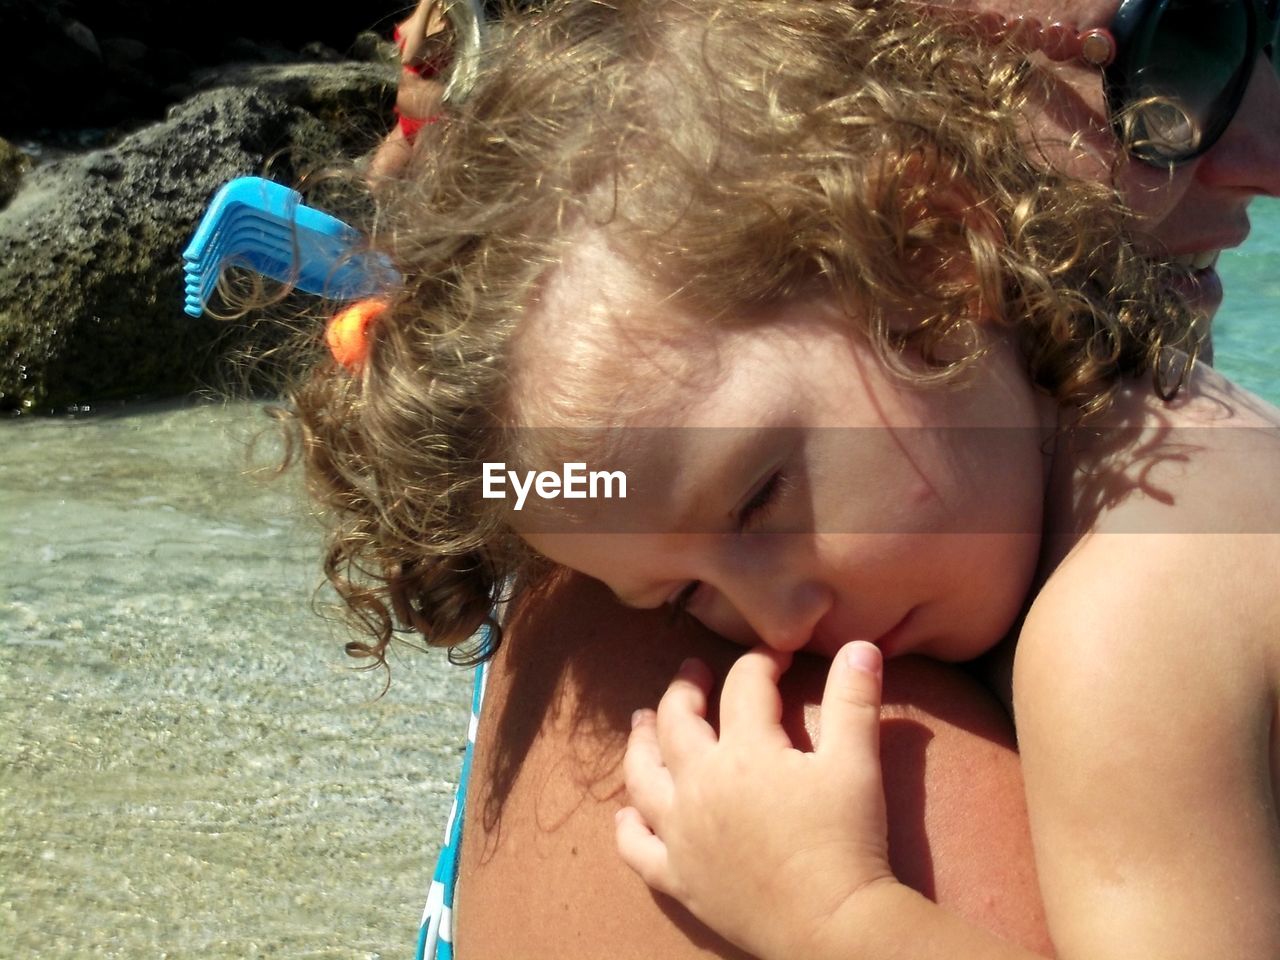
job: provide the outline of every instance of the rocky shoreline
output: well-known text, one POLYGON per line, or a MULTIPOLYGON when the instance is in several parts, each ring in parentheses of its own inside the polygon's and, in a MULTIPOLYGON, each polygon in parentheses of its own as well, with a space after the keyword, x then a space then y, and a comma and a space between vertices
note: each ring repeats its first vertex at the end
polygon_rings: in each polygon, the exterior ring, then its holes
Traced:
POLYGON ((61 412, 108 400, 179 395, 219 381, 218 358, 242 346, 249 328, 183 315, 180 253, 215 189, 234 176, 264 173, 292 185, 309 169, 369 151, 389 124, 397 71, 393 47, 386 39, 402 5, 360 4, 342 20, 309 21, 301 4, 268 3, 266 14, 238 0, 219 6, 219 24, 178 28, 173 6, 135 0, 80 5, 42 0, 0 0, 0 46, 8 90, 0 110, 0 412, 61 412))

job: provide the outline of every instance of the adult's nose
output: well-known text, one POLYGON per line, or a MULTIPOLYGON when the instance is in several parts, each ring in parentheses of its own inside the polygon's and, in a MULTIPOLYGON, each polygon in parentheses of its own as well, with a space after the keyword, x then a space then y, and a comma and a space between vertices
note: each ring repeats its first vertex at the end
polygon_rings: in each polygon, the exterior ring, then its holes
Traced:
POLYGON ((1280 196, 1280 73, 1267 57, 1258 55, 1246 94, 1233 120, 1217 143, 1201 158, 1196 175, 1198 180, 1211 185, 1234 188, 1252 195, 1280 196))

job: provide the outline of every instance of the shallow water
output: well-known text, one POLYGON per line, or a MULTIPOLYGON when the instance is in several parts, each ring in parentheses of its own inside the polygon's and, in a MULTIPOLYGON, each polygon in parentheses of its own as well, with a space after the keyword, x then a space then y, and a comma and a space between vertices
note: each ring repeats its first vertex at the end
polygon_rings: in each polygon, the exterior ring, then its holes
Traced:
POLYGON ((316 528, 300 514, 289 482, 264 485, 241 476, 244 438, 264 422, 259 407, 246 405, 149 407, 85 420, 23 420, 0 430, 0 536, 6 558, 0 573, 0 737, 4 746, 0 804, 0 957, 404 957, 413 936, 458 768, 468 705, 468 679, 438 654, 398 658, 390 691, 381 699, 382 674, 353 671, 341 650, 342 630, 314 615, 309 605, 318 577, 316 528))
POLYGON ((1280 406, 1280 198, 1257 199, 1249 209, 1253 230, 1247 243, 1238 250, 1225 252, 1219 263, 1219 270, 1224 282, 1226 297, 1214 325, 1216 366, 1243 385, 1280 406))
MULTIPOLYGON (((317 529, 299 513, 300 498, 289 482, 257 483, 242 474, 245 440, 265 423, 260 406, 161 405, 76 420, 26 419, 0 425, 0 690, 0 957, 204 958, 387 958, 408 956, 459 764, 469 699, 469 676, 436 653, 397 657, 391 690, 380 700, 381 674, 355 673, 341 651, 343 630, 315 616, 308 604, 318 580, 317 529)), ((1218 366, 1277 403, 1280 398, 1280 200, 1254 204, 1255 236, 1220 263, 1229 293, 1217 325, 1218 366)))

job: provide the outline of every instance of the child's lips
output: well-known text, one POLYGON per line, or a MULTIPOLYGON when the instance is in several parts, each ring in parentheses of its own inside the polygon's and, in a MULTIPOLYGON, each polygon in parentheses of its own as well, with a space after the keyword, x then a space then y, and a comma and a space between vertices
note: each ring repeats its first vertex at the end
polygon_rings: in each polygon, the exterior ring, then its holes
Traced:
POLYGON ((883 656, 887 658, 897 655, 904 644, 911 623, 918 608, 913 606, 898 623, 874 642, 876 646, 880 648, 883 656))
POLYGON ((895 624, 878 638, 874 639, 858 632, 840 628, 824 619, 818 623, 804 649, 815 654, 831 657, 846 643, 860 639, 869 640, 879 647, 885 657, 893 656, 906 643, 906 635, 917 608, 913 607, 895 624))

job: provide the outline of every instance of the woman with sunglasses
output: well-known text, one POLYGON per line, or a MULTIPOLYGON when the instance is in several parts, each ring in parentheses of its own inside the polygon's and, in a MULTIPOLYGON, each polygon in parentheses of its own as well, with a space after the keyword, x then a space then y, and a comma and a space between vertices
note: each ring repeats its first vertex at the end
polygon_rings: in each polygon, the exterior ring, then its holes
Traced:
MULTIPOLYGON (((1280 0, 1095 0, 1064 5, 1060 0, 1012 0, 977 13, 988 33, 1016 33, 1022 45, 1051 62, 1048 94, 1032 124, 1050 155, 1075 136, 1080 146, 1063 165, 1076 174, 1115 184, 1135 212, 1134 231, 1153 259, 1173 261, 1185 269, 1179 288, 1209 320, 1221 304, 1223 291, 1215 266, 1221 250, 1242 244, 1249 233, 1247 208, 1254 195, 1280 195, 1280 83, 1277 45, 1280 41, 1280 0)), ((969 11, 970 4, 953 0, 953 9, 969 11)))
MULTIPOLYGON (((654 702, 685 657, 702 658, 720 677, 741 651, 692 624, 670 625, 661 614, 621 608, 602 588, 570 575, 521 600, 510 613, 503 647, 491 667, 467 806, 456 930, 466 960, 488 956, 677 957, 741 955, 669 900, 654 897, 614 854, 614 813, 620 805, 620 763, 632 708, 654 702)), ((1179 284, 1209 318, 1222 300, 1215 264, 1220 250, 1242 243, 1248 231, 1247 206, 1254 195, 1280 195, 1280 82, 1274 65, 1278 0, 1073 2, 992 2, 987 30, 1020 32, 1050 81, 1029 126, 1050 159, 1120 187, 1135 212, 1135 227, 1151 257, 1174 260, 1186 268, 1179 284)), ((900 878, 965 916, 1029 948, 1051 953, 1039 899, 1011 723, 991 689, 1008 688, 1006 656, 974 672, 919 659, 892 661, 886 670, 882 738, 894 870, 900 878)), ((821 696, 827 664, 799 657, 784 679, 785 724, 799 738, 821 696)))

